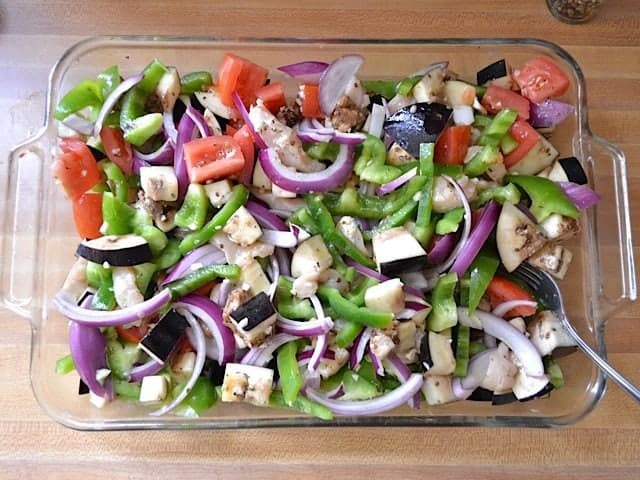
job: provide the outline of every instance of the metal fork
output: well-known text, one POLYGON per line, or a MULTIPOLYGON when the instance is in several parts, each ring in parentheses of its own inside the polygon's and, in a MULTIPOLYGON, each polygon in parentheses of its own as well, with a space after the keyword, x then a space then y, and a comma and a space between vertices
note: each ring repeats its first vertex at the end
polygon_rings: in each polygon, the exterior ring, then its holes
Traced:
POLYGON ((561 292, 555 280, 547 273, 526 263, 522 263, 512 274, 517 278, 521 280, 533 290, 540 301, 551 310, 555 312, 565 329, 575 341, 580 349, 605 373, 611 378, 627 393, 638 402, 640 402, 640 390, 588 345, 571 324, 566 316, 561 292))

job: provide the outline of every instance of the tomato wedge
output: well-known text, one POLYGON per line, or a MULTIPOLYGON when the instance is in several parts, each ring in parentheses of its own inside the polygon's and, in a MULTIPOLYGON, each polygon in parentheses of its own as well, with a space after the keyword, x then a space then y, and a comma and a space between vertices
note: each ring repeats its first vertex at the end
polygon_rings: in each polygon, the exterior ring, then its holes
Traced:
POLYGON ((548 98, 563 95, 569 87, 569 78, 564 71, 557 66, 554 62, 545 57, 537 57, 528 61, 519 69, 513 71, 513 78, 520 88, 522 95, 535 103, 539 103, 548 98))
POLYGON ((144 337, 147 333, 149 329, 149 323, 143 320, 139 326, 124 327, 126 326, 117 326, 115 327, 119 337, 126 341, 133 343, 139 343, 144 337))
POLYGON ((53 165, 53 175, 60 181, 67 196, 73 200, 77 199, 101 181, 101 175, 95 159, 88 147, 82 142, 78 140, 68 139, 61 143, 62 154, 57 157, 53 165))
POLYGON ((461 125, 458 126, 452 126, 445 128, 436 141, 434 153, 434 161, 439 164, 462 165, 467 152, 471 137, 471 126, 461 125))
POLYGON ((284 90, 282 84, 277 82, 260 87, 256 92, 257 98, 261 99, 265 107, 274 115, 278 113, 281 107, 282 107, 286 104, 286 100, 284 90))
MULTIPOLYGON (((506 278, 496 275, 490 282, 486 292, 493 310, 502 303, 513 300, 520 300, 535 301, 534 296, 514 282, 506 278)), ((525 317, 533 315, 536 311, 535 307, 520 306, 512 309, 506 314, 504 318, 525 317)))
POLYGON ((506 108, 514 110, 518 112, 518 118, 522 120, 528 120, 530 116, 530 104, 528 99, 510 90, 494 85, 489 85, 480 103, 486 108, 489 113, 496 114, 501 110, 506 108))
POLYGON ((306 118, 324 118, 324 114, 321 109, 318 95, 319 89, 319 85, 310 85, 306 84, 301 86, 302 92, 301 98, 302 98, 301 114, 306 118))
POLYGON ((248 125, 244 125, 241 129, 234 133, 233 138, 239 145, 244 158, 244 165, 242 169, 238 174, 238 180, 245 185, 250 185, 251 183, 255 160, 255 151, 253 135, 248 125))
POLYGON ((126 175, 130 175, 133 171, 133 157, 132 148, 130 144, 124 140, 123 134, 119 128, 104 126, 100 132, 100 137, 107 157, 121 169, 126 175))
POLYGON ((72 205, 74 221, 79 236, 86 239, 94 239, 102 236, 100 229, 103 222, 102 207, 102 192, 86 192, 77 198, 72 200, 72 205))
POLYGON ((245 158, 241 148, 238 143, 233 137, 222 135, 196 139, 184 144, 184 155, 191 183, 205 183, 209 181, 225 178, 242 170, 245 164, 245 158))
POLYGON ((528 122, 521 120, 516 120, 510 129, 510 133, 514 139, 518 142, 518 146, 508 154, 504 156, 504 166, 508 169, 524 158, 527 154, 536 144, 540 140, 540 135, 528 122))
POLYGON ((255 102, 258 89, 264 85, 268 74, 268 70, 244 58, 231 54, 226 54, 223 59, 218 75, 218 81, 217 86, 220 98, 225 105, 230 106, 234 106, 232 98, 232 93, 236 90, 246 107, 255 102))

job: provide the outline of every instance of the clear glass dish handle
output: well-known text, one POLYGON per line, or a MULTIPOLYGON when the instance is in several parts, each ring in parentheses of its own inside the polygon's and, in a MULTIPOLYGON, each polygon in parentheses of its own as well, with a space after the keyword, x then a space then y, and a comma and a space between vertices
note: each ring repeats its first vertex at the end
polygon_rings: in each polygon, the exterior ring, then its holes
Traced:
POLYGON ((44 230, 42 226, 43 221, 41 207, 44 198, 43 187, 45 179, 44 167, 48 143, 44 128, 31 138, 13 148, 9 154, 6 195, 6 203, 3 214, 2 268, 0 290, 3 305, 18 314, 27 318, 31 318, 34 305, 34 295, 37 280, 38 250, 39 237, 44 230))
POLYGON ((594 170, 599 173, 594 178, 600 177, 603 171, 601 185, 595 184, 596 191, 605 192, 614 198, 602 200, 612 200, 611 205, 615 212, 608 212, 606 203, 601 206, 604 212, 596 213, 598 233, 599 269, 601 273, 600 283, 601 307, 606 317, 630 301, 635 301, 637 297, 637 286, 630 215, 630 202, 628 188, 626 161, 625 153, 615 145, 592 133, 590 147, 594 170), (616 237, 616 244, 608 243, 612 237, 616 237), (613 255, 613 250, 617 256, 613 255))

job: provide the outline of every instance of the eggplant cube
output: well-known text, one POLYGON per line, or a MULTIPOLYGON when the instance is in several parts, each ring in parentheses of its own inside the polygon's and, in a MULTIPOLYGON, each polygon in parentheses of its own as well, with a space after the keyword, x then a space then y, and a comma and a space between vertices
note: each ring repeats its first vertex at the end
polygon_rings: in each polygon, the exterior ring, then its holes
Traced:
POLYGON ((321 236, 316 235, 301 243, 297 248, 292 258, 291 267, 292 276, 297 277, 314 272, 320 273, 328 269, 332 265, 333 260, 321 236))
POLYGON ((149 166, 140 168, 140 179, 141 187, 147 197, 155 201, 175 201, 178 197, 178 179, 172 166, 149 166))
POLYGON ((137 265, 152 261, 152 253, 148 243, 144 238, 133 234, 127 234, 125 235, 109 235, 90 240, 84 241, 77 246, 76 254, 81 257, 93 263, 124 267, 137 265))
POLYGON ((224 227, 223 230, 233 242, 245 247, 251 245, 261 237, 262 231, 258 223, 248 210, 242 205, 230 218, 224 227))
POLYGON ((424 395, 428 405, 440 405, 456 401, 457 399, 453 393, 452 386, 452 378, 449 376, 434 375, 430 376, 425 376, 424 382, 422 387, 422 391, 424 395))
POLYGON ((399 278, 394 278, 368 288, 365 292, 365 303, 366 307, 377 310, 390 312, 396 314, 403 310, 405 301, 405 297, 402 283, 399 278))
POLYGON ((139 400, 142 403, 153 403, 163 401, 168 392, 168 386, 166 377, 163 375, 154 375, 143 377, 141 385, 139 400))
POLYGON ((225 373, 222 388, 221 400, 224 402, 247 402, 259 406, 263 406, 267 405, 273 386, 274 370, 267 368, 242 364, 228 363, 225 369, 225 373))
POLYGON ((229 318, 235 331, 250 347, 254 347, 261 343, 264 339, 272 333, 277 317, 275 310, 269 298, 264 292, 261 292, 230 313, 229 318))
POLYGON ((225 179, 225 180, 218 181, 210 184, 204 185, 204 188, 210 202, 214 207, 219 208, 223 206, 228 200, 231 194, 232 185, 230 181, 225 179))
POLYGON ((389 276, 396 276, 397 274, 420 270, 427 264, 427 254, 420 244, 406 228, 402 227, 396 227, 376 233, 372 238, 373 251, 380 273, 389 276))
POLYGON ((162 363, 165 362, 184 333, 188 325, 184 317, 179 314, 173 309, 160 319, 160 320, 145 336, 140 343, 140 348, 153 358, 162 363))
POLYGON ((483 85, 489 81, 508 76, 508 68, 505 59, 501 59, 485 67, 477 72, 476 76, 477 84, 479 85, 483 85))

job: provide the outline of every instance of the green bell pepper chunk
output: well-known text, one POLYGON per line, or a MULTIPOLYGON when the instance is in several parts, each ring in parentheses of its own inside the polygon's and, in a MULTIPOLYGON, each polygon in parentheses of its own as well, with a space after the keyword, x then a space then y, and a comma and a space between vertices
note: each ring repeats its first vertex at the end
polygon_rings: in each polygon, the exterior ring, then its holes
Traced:
POLYGON ((352 187, 345 188, 342 193, 338 195, 329 193, 324 195, 324 202, 332 215, 347 215, 370 219, 379 219, 391 215, 401 208, 408 202, 412 201, 414 195, 423 189, 427 181, 425 177, 421 176, 417 176, 413 178, 402 187, 382 197, 360 194, 352 187))
POLYGON ((375 385, 379 392, 383 392, 383 386, 381 382, 378 378, 377 374, 373 366, 372 362, 364 358, 361 362, 359 368, 357 372, 360 376, 368 381, 372 384, 375 385))
POLYGON ((339 152, 340 144, 333 142, 318 142, 305 145, 304 149, 311 158, 318 160, 328 160, 335 161, 339 152))
POLYGON ((153 260, 158 270, 165 270, 176 264, 182 257, 182 255, 179 249, 179 241, 173 238, 168 240, 166 247, 162 251, 159 256, 158 256, 153 260))
POLYGON ((111 273, 111 269, 109 269, 109 275, 105 276, 93 297, 91 305, 92 309, 97 310, 103 310, 107 311, 112 310, 116 307, 116 301, 113 286, 113 282, 111 273))
POLYGON ((121 82, 119 67, 115 65, 106 69, 98 75, 97 82, 101 89, 102 99, 104 100, 118 87, 121 82))
POLYGON ((119 342, 115 329, 109 327, 107 335, 107 343, 106 350, 107 362, 112 373, 115 378, 123 380, 128 380, 133 365, 139 360, 140 354, 140 350, 137 344, 128 342, 119 342))
POLYGON ((286 405, 291 405, 298 396, 299 392, 303 385, 303 381, 299 369, 296 356, 297 352, 297 343, 294 341, 285 344, 278 349, 277 358, 277 366, 280 379, 280 384, 286 405))
POLYGON ((103 224, 101 230, 104 234, 115 235, 123 235, 132 232, 131 224, 136 215, 136 210, 124 202, 115 197, 113 193, 104 191, 102 199, 103 224))
POLYGON ((105 175, 107 179, 107 184, 109 189, 120 202, 127 202, 129 193, 129 187, 127 179, 124 173, 116 164, 109 160, 103 160, 98 162, 98 166, 105 175))
POLYGON ((418 75, 419 76, 413 76, 405 78, 399 82, 396 86, 396 90, 397 94, 404 96, 408 96, 412 91, 414 87, 423 77, 418 75))
POLYGON ((469 347, 469 356, 472 357, 477 354, 487 349, 486 345, 484 343, 480 342, 470 342, 469 347))
POLYGON ((229 219, 239 208, 245 204, 248 199, 249 192, 243 185, 239 184, 232 188, 232 191, 228 201, 201 229, 186 236, 181 242, 179 246, 181 253, 185 254, 197 247, 209 241, 216 233, 222 229, 229 219))
POLYGON ((377 94, 389 99, 393 98, 396 93, 396 81, 376 80, 362 80, 362 85, 368 94, 377 94))
POLYGON ((167 287, 171 293, 172 299, 176 299, 191 293, 211 281, 217 278, 226 278, 232 280, 237 280, 241 272, 240 266, 233 264, 221 264, 219 265, 208 265, 200 268, 179 279, 168 284, 167 287))
POLYGON ((56 361, 55 370, 55 374, 65 375, 76 369, 72 356, 69 354, 60 358, 56 361))
POLYGON ((460 178, 464 174, 463 165, 454 165, 434 164, 434 177, 445 175, 449 176, 454 179, 460 178))
POLYGON ((474 155, 464 167, 464 173, 470 177, 476 177, 483 174, 494 165, 502 162, 502 155, 497 146, 489 145, 485 145, 483 149, 474 155))
POLYGON ((440 332, 457 324, 457 307, 454 297, 454 293, 457 282, 457 276, 453 271, 440 277, 433 291, 431 300, 432 308, 427 321, 428 329, 436 332, 440 332))
MULTIPOLYGON (((191 390, 180 404, 178 408, 181 409, 190 410, 189 409, 197 414, 200 414, 212 407, 216 402, 218 398, 214 385, 208 378, 200 376, 195 382, 191 390)), ((172 392, 174 397, 180 394, 185 385, 178 385, 172 392)))
POLYGON ((302 228, 306 231, 312 236, 321 232, 319 228, 311 216, 307 208, 306 207, 302 207, 297 210, 289 217, 288 222, 290 224, 294 224, 302 228))
POLYGON ((158 134, 162 130, 163 120, 162 114, 158 113, 150 113, 136 118, 127 124, 127 126, 123 128, 125 140, 135 146, 140 147, 152 137, 158 134))
POLYGON ((97 289, 104 283, 110 281, 112 273, 111 267, 105 267, 101 264, 99 264, 92 262, 87 262, 86 272, 87 282, 90 287, 97 289))
POLYGON ((510 153, 517 148, 519 144, 511 134, 508 131, 502 138, 500 142, 500 149, 505 155, 510 153))
POLYGON ((346 321, 342 327, 342 328, 338 330, 335 340, 337 346, 341 348, 346 348, 352 344, 365 327, 361 324, 353 321, 346 321))
POLYGON ((464 207, 458 207, 446 213, 436 222, 435 231, 438 235, 445 235, 449 233, 452 233, 457 231, 462 220, 464 216, 464 207))
POLYGON ((342 296, 338 290, 324 285, 320 285, 317 292, 318 296, 324 301, 328 302, 331 307, 335 310, 339 317, 345 320, 376 328, 387 328, 391 323, 394 315, 389 312, 385 312, 373 310, 365 307, 358 307, 342 296))
POLYGON ((469 286, 468 305, 469 313, 472 314, 478 306, 488 286, 495 274, 500 263, 499 259, 496 255, 485 250, 481 250, 469 267, 468 271, 469 279, 469 286))
POLYGON ((468 326, 462 325, 458 325, 456 344, 456 358, 455 356, 456 363, 453 375, 455 377, 462 378, 466 376, 467 374, 469 359, 470 329, 468 326))
POLYGON ((293 286, 293 282, 280 275, 276 291, 276 300, 274 304, 279 313, 286 318, 310 320, 316 316, 315 311, 308 299, 299 299, 294 297, 291 293, 293 286))
POLYGON ((384 184, 389 182, 400 176, 403 172, 397 167, 386 164, 387 152, 385 145, 380 138, 366 134, 366 139, 359 147, 359 154, 354 165, 354 172, 363 180, 380 184, 384 184))
POLYGON ((196 71, 185 74, 180 80, 181 86, 181 94, 186 95, 190 95, 199 91, 203 91, 207 87, 213 84, 213 80, 211 74, 205 71, 196 71))
POLYGON ((165 233, 153 225, 143 224, 134 224, 133 229, 134 233, 144 238, 148 243, 151 251, 154 256, 160 254, 168 244, 168 239, 165 233))
POLYGON ((418 208, 418 202, 414 200, 411 200, 398 210, 391 215, 382 220, 376 227, 371 230, 363 232, 364 239, 371 240, 376 233, 382 231, 404 225, 407 222, 412 219, 418 208))
POLYGON ((132 267, 135 273, 136 281, 136 285, 139 290, 144 294, 147 290, 152 279, 157 269, 156 264, 147 262, 149 263, 143 263, 132 267))
POLYGON ((486 115, 484 115, 476 113, 474 116, 474 120, 473 125, 475 127, 481 128, 485 128, 492 122, 492 118, 486 115))
POLYGON ((562 371, 559 365, 555 362, 551 356, 545 356, 543 359, 545 370, 549 377, 551 384, 556 388, 561 388, 565 385, 564 378, 562 371))
POLYGON ((368 400, 377 396, 382 392, 378 389, 378 386, 352 370, 347 369, 342 376, 342 383, 344 390, 344 395, 339 399, 346 401, 368 400))
POLYGON ((132 383, 122 379, 112 378, 112 385, 114 393, 119 397, 129 400, 133 400, 137 401, 140 396, 141 385, 138 383, 132 383))
POLYGON ((377 285, 379 281, 373 278, 369 277, 365 277, 358 285, 349 292, 345 294, 345 298, 355 305, 360 306, 364 305, 365 301, 365 294, 368 289, 373 286, 377 285))
POLYGON ((473 208, 477 208, 492 200, 502 204, 505 202, 513 203, 514 205, 519 203, 521 196, 519 189, 512 183, 509 183, 503 186, 499 186, 490 188, 481 192, 472 204, 473 208))
POLYGON ((527 194, 531 200, 531 205, 530 210, 538 222, 541 222, 551 215, 555 213, 575 219, 580 216, 580 211, 570 199, 565 194, 557 183, 546 178, 542 177, 527 175, 509 175, 505 178, 505 182, 510 182, 515 184, 522 188, 527 194))
POLYGON ((424 180, 424 185, 420 194, 414 232, 414 236, 421 245, 426 246, 429 242, 433 233, 431 226, 432 204, 432 195, 435 176, 434 153, 435 143, 424 143, 420 145, 419 164, 418 172, 424 180))
POLYGON ((305 200, 311 216, 317 225, 325 244, 334 246, 340 253, 346 255, 355 261, 370 268, 375 268, 375 263, 336 228, 331 214, 322 201, 320 195, 306 195, 305 200))
POLYGON ((59 102, 54 115, 57 120, 63 120, 72 114, 89 107, 93 108, 97 112, 103 103, 101 84, 94 80, 83 80, 66 93, 59 102))
POLYGON ((509 109, 502 109, 498 113, 491 122, 485 129, 479 139, 478 144, 482 146, 490 145, 498 147, 502 138, 509 130, 517 118, 517 111, 509 109))
POLYGON ((210 204, 207 194, 203 185, 199 184, 191 183, 188 188, 181 208, 176 212, 174 221, 176 226, 194 231, 202 228, 205 222, 208 208, 210 204))
POLYGON ((476 92, 476 96, 477 96, 479 100, 481 100, 485 93, 488 87, 480 85, 476 85, 475 88, 476 92))
POLYGON ((324 420, 333 420, 333 414, 327 407, 306 398, 306 397, 298 395, 294 401, 289 404, 284 400, 284 396, 282 392, 274 389, 271 394, 269 400, 269 406, 275 408, 284 408, 294 410, 298 412, 317 417, 324 420))

